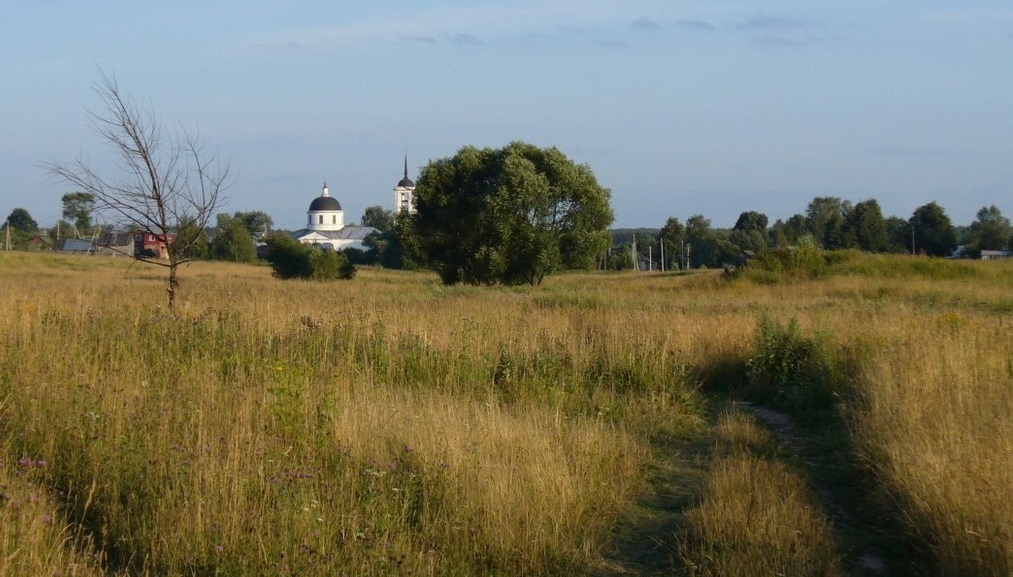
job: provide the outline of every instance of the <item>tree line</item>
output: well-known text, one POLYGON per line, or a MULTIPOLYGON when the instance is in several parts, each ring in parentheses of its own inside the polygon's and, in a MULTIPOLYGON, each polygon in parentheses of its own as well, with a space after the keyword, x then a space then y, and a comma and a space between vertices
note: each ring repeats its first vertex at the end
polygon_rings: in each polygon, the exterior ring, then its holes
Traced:
POLYGON ((855 203, 835 197, 815 197, 805 211, 769 225, 768 215, 755 211, 742 212, 731 229, 713 228, 709 219, 700 214, 691 216, 684 223, 675 217, 669 217, 661 228, 625 229, 613 231, 613 246, 607 257, 606 268, 622 270, 634 267, 634 243, 639 260, 650 258, 654 267, 670 270, 739 264, 746 255, 769 249, 796 246, 803 238, 810 239, 819 247, 828 250, 852 249, 875 253, 903 253, 950 257, 959 246, 964 246, 963 256, 977 258, 983 250, 1008 250, 1013 239, 1013 226, 995 205, 980 208, 973 223, 965 227, 954 226, 943 208, 936 201, 918 207, 908 219, 884 216, 878 202, 870 199, 855 203))
MULTIPOLYGON (((670 216, 660 228, 612 229, 610 248, 593 263, 586 258, 582 268, 630 269, 634 267, 634 243, 638 260, 651 260, 651 266, 670 270, 738 264, 746 253, 797 245, 802 237, 809 237, 825 250, 853 249, 876 253, 911 253, 949 257, 959 245, 964 247, 963 257, 978 258, 982 250, 1008 250, 1013 242, 1013 226, 996 205, 981 208, 970 226, 953 226, 943 207, 934 202, 918 207, 908 219, 884 216, 875 198, 854 203, 835 197, 815 197, 804 212, 770 224, 767 215, 756 211, 743 211, 731 229, 714 228, 704 215, 693 215, 684 222, 670 216)), ((257 260, 257 240, 266 240, 273 229, 273 219, 262 210, 217 214, 215 226, 206 228, 183 254, 190 259, 253 263, 257 260)), ((26 209, 14 208, 4 222, 12 230, 12 248, 26 248, 32 235, 41 233, 51 238, 86 237, 111 231, 111 226, 93 224, 94 200, 87 192, 72 192, 61 197, 63 219, 48 229, 41 229, 26 209)), ((379 231, 365 240, 365 249, 347 249, 348 259, 354 264, 375 265, 398 269, 423 267, 423 260, 405 248, 406 222, 399 224, 393 212, 377 205, 366 208, 361 223, 379 231)), ((472 221, 459 217, 453 220, 478 230, 472 221)), ((185 229, 193 224, 184 222, 180 226, 185 229)))

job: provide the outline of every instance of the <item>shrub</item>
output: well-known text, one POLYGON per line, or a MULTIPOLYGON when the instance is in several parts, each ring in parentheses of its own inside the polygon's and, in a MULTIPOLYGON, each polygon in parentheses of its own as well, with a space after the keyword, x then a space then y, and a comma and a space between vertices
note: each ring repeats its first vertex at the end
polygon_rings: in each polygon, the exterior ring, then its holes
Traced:
POLYGON ((753 353, 748 362, 748 375, 750 383, 762 389, 772 389, 781 399, 802 407, 822 408, 830 404, 837 388, 840 372, 838 363, 825 339, 818 337, 808 337, 802 334, 797 319, 793 318, 783 326, 768 318, 760 318, 753 353))
POLYGON ((311 256, 312 274, 312 278, 316 280, 331 280, 340 279, 349 280, 354 277, 356 269, 347 256, 340 252, 315 248, 310 248, 311 256))
POLYGON ((826 271, 827 263, 822 250, 813 238, 808 235, 800 237, 795 248, 791 255, 791 270, 795 275, 800 277, 807 276, 813 278, 819 277, 826 271))
POLYGON ((321 280, 352 279, 356 272, 356 268, 343 253, 302 244, 285 233, 274 233, 265 238, 268 249, 267 259, 271 264, 275 276, 282 279, 300 278, 321 280))
POLYGON ((822 250, 810 235, 805 235, 799 239, 797 245, 793 247, 763 251, 750 261, 750 267, 753 271, 747 276, 763 284, 771 284, 777 278, 817 278, 822 276, 827 272, 828 266, 827 258, 822 250))

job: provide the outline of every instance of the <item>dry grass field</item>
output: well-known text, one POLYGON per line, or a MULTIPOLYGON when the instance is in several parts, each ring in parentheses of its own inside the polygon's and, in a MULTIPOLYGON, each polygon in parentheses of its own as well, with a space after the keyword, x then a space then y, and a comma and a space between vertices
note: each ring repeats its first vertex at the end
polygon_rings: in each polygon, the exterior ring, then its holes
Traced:
POLYGON ((823 278, 722 277, 718 274, 560 274, 536 288, 443 287, 432 274, 362 269, 353 281, 328 283, 274 280, 266 267, 197 262, 183 269, 177 310, 167 311, 161 270, 118 259, 3 252, 0 268, 0 575, 154 575, 514 575, 631 574, 616 557, 615 528, 650 488, 649 470, 660 458, 684 459, 685 476, 665 479, 696 494, 672 534, 643 536, 669 550, 671 575, 839 575, 855 571, 847 536, 827 518, 805 467, 777 448, 765 430, 724 406, 728 395, 757 395, 799 416, 827 411, 840 420, 844 458, 875 483, 876 501, 912 548, 898 557, 910 574, 1007 575, 1013 570, 1013 485, 1013 263, 968 263, 898 257, 836 256, 823 278), (665 443, 692 438, 706 459, 660 450, 665 443))

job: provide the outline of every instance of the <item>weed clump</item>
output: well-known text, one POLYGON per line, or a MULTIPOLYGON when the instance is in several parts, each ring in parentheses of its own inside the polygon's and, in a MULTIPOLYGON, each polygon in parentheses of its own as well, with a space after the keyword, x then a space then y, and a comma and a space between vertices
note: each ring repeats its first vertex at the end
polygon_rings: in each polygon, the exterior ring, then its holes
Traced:
POLYGON ((344 253, 303 245, 284 233, 274 233, 265 238, 268 248, 267 259, 270 263, 275 276, 282 279, 293 279, 298 278, 320 280, 353 279, 357 269, 344 253))
POLYGON ((782 325, 768 317, 761 317, 756 331, 753 352, 747 363, 749 386, 762 395, 773 393, 776 401, 784 402, 796 408, 830 408, 845 386, 842 368, 827 337, 818 333, 813 336, 804 335, 796 317, 782 325))
POLYGON ((823 251, 811 236, 807 235, 800 238, 796 246, 763 251, 750 263, 748 277, 754 278, 761 284, 769 284, 778 280, 801 279, 814 279, 824 276, 828 270, 827 259, 823 251))

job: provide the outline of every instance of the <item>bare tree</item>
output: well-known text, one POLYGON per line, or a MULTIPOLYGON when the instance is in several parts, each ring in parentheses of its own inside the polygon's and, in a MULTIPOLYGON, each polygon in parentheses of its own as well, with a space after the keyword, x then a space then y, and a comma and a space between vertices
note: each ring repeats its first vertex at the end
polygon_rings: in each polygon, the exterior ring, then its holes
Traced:
POLYGON ((152 234, 165 243, 167 258, 144 261, 168 268, 168 305, 173 308, 179 284, 177 273, 179 265, 189 261, 192 247, 226 199, 223 194, 229 179, 229 163, 220 161, 217 155, 206 155, 199 137, 181 128, 172 134, 166 135, 162 124, 148 107, 141 107, 118 85, 115 78, 99 70, 99 78, 94 87, 106 107, 102 113, 89 112, 95 132, 118 154, 118 174, 104 177, 80 157, 71 164, 47 163, 42 165, 49 173, 66 181, 95 198, 95 210, 111 214, 115 220, 128 223, 139 232, 152 234))

